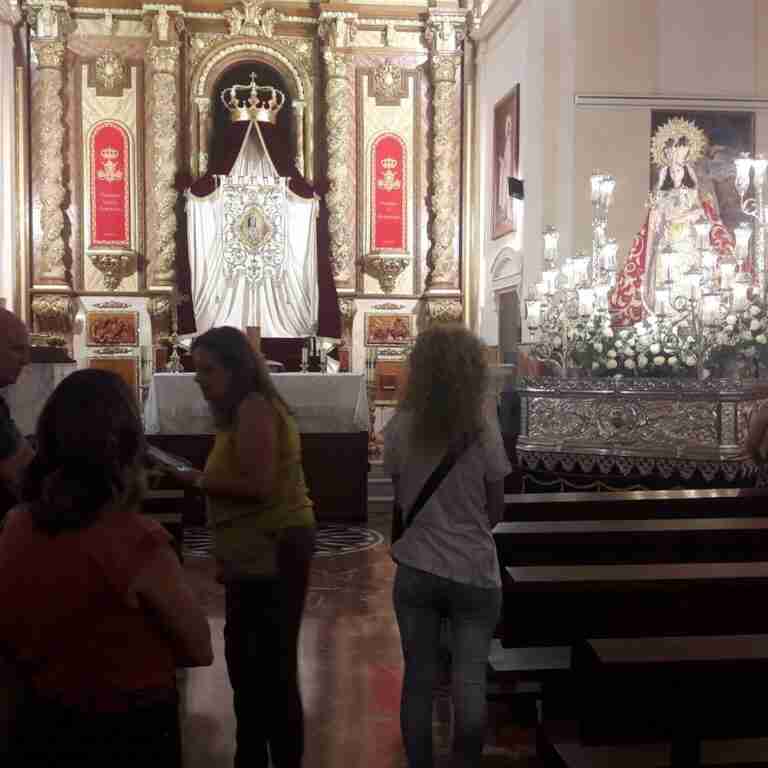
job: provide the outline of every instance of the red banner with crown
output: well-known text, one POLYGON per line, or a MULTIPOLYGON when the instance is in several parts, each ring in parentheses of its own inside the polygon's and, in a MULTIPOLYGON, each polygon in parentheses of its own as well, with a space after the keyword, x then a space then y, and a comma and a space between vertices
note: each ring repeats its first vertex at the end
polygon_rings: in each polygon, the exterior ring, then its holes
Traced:
POLYGON ((112 121, 98 123, 91 132, 90 151, 90 246, 95 247, 130 247, 130 140, 126 128, 112 121))
POLYGON ((371 154, 372 212, 372 252, 403 252, 407 250, 407 174, 407 149, 402 139, 394 134, 383 134, 374 141, 371 154))

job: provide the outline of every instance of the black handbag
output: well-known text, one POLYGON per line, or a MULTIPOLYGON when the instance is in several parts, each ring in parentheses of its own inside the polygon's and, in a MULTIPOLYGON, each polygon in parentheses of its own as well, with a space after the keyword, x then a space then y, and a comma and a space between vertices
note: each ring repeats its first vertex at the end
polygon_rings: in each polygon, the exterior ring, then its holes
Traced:
POLYGON ((459 459, 475 440, 466 437, 458 448, 449 449, 439 464, 426 481, 408 514, 404 514, 402 506, 395 500, 393 507, 393 512, 391 526, 391 543, 393 544, 401 538, 407 528, 411 525, 418 514, 459 459))

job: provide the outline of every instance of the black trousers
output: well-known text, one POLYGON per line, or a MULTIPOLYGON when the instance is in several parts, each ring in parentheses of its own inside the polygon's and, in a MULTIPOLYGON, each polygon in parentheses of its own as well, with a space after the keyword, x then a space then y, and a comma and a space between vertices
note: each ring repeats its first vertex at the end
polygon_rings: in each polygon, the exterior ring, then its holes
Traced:
POLYGON ((282 532, 278 546, 276 578, 229 582, 226 586, 225 656, 234 698, 234 708, 237 722, 235 768, 268 768, 270 756, 274 768, 300 768, 304 748, 303 713, 298 680, 298 639, 315 539, 315 528, 289 528, 282 532))

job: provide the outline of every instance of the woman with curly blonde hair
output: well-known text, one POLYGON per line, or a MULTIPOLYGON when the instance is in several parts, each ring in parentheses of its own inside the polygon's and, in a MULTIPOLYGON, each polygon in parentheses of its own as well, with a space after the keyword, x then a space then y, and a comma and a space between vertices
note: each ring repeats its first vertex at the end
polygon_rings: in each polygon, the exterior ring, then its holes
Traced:
POLYGON ((393 596, 405 662, 401 709, 401 729, 410 768, 431 768, 433 764, 432 725, 432 695, 438 675, 441 621, 446 620, 450 626, 452 662, 452 699, 455 712, 453 758, 455 768, 480 765, 486 720, 485 671, 492 636, 501 608, 501 580, 491 528, 503 515, 503 480, 511 468, 504 449, 495 410, 488 406, 488 374, 480 340, 462 325, 446 324, 432 327, 418 337, 409 362, 409 379, 404 399, 385 431, 384 464, 393 481, 396 498, 403 512, 407 528, 391 549, 397 568, 393 596), (427 499, 423 490, 440 466, 450 468, 427 499))

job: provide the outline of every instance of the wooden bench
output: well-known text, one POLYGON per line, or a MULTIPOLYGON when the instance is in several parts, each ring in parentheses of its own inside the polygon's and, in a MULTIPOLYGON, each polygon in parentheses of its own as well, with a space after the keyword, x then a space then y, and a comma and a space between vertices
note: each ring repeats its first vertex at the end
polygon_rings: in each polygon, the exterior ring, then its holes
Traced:
POLYGON ((762 737, 768 735, 768 726, 763 709, 754 703, 762 700, 768 687, 768 635, 713 636, 589 639, 575 648, 573 673, 577 692, 582 743, 593 745, 668 739, 683 752, 698 753, 702 738, 762 737))
POLYGON ((768 603, 768 562, 750 563, 714 563, 643 565, 514 566, 505 569, 502 641, 504 646, 572 644, 586 638, 672 635, 755 634, 768 633, 768 612, 755 608, 768 603))
POLYGON ((554 563, 568 565, 595 563, 654 563, 744 561, 768 560, 768 517, 741 517, 737 518, 691 518, 633 520, 575 520, 504 522, 498 524, 493 532, 501 565, 542 565, 554 563))
POLYGON ((768 517, 768 489, 716 489, 637 491, 594 493, 581 492, 510 494, 505 494, 505 521, 599 520, 633 520, 663 518, 756 517, 768 517))

